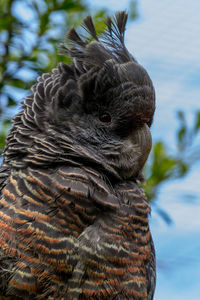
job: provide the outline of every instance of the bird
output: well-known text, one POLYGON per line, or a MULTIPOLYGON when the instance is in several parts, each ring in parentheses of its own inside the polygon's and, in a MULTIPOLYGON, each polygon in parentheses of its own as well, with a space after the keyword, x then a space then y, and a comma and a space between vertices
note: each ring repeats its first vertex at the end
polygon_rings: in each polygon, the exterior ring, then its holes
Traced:
POLYGON ((150 129, 155 111, 155 92, 152 81, 147 72, 128 51, 125 45, 125 33, 128 15, 123 11, 105 19, 105 29, 101 36, 97 34, 91 15, 83 20, 81 35, 73 28, 68 31, 65 43, 60 45, 60 53, 72 59, 70 66, 60 62, 51 72, 42 74, 31 88, 31 94, 24 99, 20 112, 14 116, 3 154, 3 162, 0 168, 0 299, 74 299, 112 299, 153 300, 156 281, 156 263, 154 246, 149 226, 150 205, 141 184, 144 180, 143 168, 151 150, 152 140, 150 129))

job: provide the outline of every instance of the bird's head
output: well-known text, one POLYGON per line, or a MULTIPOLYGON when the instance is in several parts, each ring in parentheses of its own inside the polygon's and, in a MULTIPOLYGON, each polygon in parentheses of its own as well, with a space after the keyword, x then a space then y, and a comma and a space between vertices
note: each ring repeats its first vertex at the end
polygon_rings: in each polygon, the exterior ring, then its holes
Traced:
POLYGON ((84 21, 84 27, 93 38, 81 38, 73 28, 67 34, 67 46, 62 46, 62 51, 73 59, 73 63, 69 66, 61 63, 53 73, 43 74, 38 80, 37 84, 32 89, 33 95, 24 100, 24 110, 14 118, 14 126, 9 137, 5 152, 5 161, 18 167, 28 164, 33 164, 44 166, 54 163, 72 163, 81 165, 88 164, 119 179, 137 178, 149 154, 151 147, 151 136, 149 128, 151 125, 155 108, 155 95, 152 82, 146 71, 130 54, 124 44, 124 35, 127 16, 125 12, 117 13, 114 19, 108 18, 106 22, 107 28, 103 35, 98 39, 91 17, 87 17, 84 21))
POLYGON ((125 12, 117 13, 114 20, 109 18, 106 20, 107 28, 101 38, 98 39, 91 17, 87 17, 84 21, 84 27, 92 36, 94 40, 82 39, 73 28, 67 33, 67 46, 62 46, 65 53, 73 58, 73 65, 71 68, 67 67, 61 67, 68 78, 73 68, 75 76, 66 82, 66 85, 61 88, 56 97, 52 107, 51 119, 55 124, 63 129, 66 125, 66 130, 72 134, 74 138, 78 140, 81 147, 86 147, 92 156, 107 164, 107 168, 113 168, 121 177, 125 178, 136 177, 142 168, 149 154, 151 147, 151 136, 149 128, 152 123, 155 106, 155 94, 152 82, 147 72, 129 53, 124 44, 124 35, 127 16, 125 12))

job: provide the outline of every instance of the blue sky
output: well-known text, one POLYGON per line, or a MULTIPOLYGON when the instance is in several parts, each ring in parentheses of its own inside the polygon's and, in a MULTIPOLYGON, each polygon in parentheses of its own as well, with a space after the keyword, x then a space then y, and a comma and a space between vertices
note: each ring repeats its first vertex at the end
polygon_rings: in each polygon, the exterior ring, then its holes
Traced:
MULTIPOLYGON (((184 2, 180 0, 164 0, 160 1, 150 0, 140 0, 138 7, 138 20, 128 23, 126 35, 126 43, 129 50, 148 71, 154 83, 157 97, 157 104, 156 115, 152 130, 153 140, 164 140, 172 151, 175 149, 175 129, 178 125, 176 117, 177 110, 184 110, 187 114, 189 121, 192 120, 194 111, 200 108, 200 19, 199 15, 200 9, 200 0, 192 0, 184 2)), ((161 208, 168 212, 174 223, 170 226, 166 225, 156 212, 154 206, 152 206, 151 224, 157 255, 158 274, 155 300, 177 300, 200 299, 200 285, 199 281, 200 275, 200 187, 199 183, 200 173, 200 164, 196 164, 187 177, 181 180, 175 180, 162 186, 158 193, 157 202, 161 208)), ((95 7, 106 7, 112 11, 128 9, 129 1, 111 0, 94 0, 89 2, 95 7)))

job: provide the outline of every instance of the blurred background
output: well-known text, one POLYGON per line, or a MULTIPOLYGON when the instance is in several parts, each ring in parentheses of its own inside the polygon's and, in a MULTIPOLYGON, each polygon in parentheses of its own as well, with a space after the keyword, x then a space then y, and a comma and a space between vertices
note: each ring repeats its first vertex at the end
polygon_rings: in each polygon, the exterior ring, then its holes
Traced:
POLYGON ((146 68, 152 79, 156 90, 157 100, 156 116, 152 127, 153 149, 145 170, 147 181, 145 189, 152 206, 150 221, 157 254, 157 286, 154 300, 177 300, 200 299, 200 181, 200 49, 200 0, 192 0, 188 2, 168 0, 157 1, 151 0, 132 1, 124 0, 32 0, 0 0, 0 152, 2 152, 13 115, 20 110, 19 104, 29 92, 30 87, 39 75, 49 71, 57 65, 58 61, 70 62, 68 58, 58 55, 58 49, 59 43, 64 41, 65 32, 72 25, 78 26, 84 16, 90 14, 94 16, 96 25, 99 31, 103 30, 104 26, 101 20, 107 15, 119 10, 126 10, 129 14, 126 36, 126 45, 129 50, 139 62, 146 68))

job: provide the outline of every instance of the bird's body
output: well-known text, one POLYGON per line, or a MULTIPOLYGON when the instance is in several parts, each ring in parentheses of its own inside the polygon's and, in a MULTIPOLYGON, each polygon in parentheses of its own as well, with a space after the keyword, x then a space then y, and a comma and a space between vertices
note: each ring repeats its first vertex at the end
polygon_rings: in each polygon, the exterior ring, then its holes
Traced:
POLYGON ((69 39, 78 45, 65 50, 75 60, 71 67, 61 64, 51 73, 43 74, 32 89, 33 94, 25 99, 22 111, 14 119, 14 125, 7 139, 7 143, 4 153, 4 161, 0 171, 0 299, 95 299, 120 299, 149 300, 153 299, 155 284, 155 254, 148 223, 149 204, 142 189, 138 183, 141 177, 141 171, 151 148, 151 135, 149 131, 154 111, 154 89, 146 71, 130 56, 123 43, 123 36, 127 17, 125 13, 118 13, 115 23, 108 19, 107 46, 109 41, 117 42, 116 32, 120 42, 116 47, 110 44, 108 49, 96 36, 90 18, 85 19, 85 26, 97 41, 89 43, 81 41, 73 29, 69 34, 69 39))

